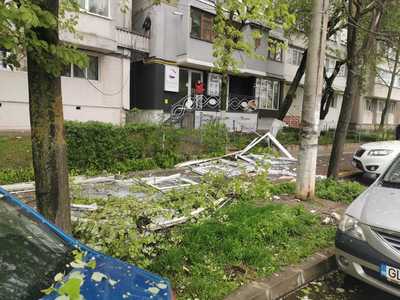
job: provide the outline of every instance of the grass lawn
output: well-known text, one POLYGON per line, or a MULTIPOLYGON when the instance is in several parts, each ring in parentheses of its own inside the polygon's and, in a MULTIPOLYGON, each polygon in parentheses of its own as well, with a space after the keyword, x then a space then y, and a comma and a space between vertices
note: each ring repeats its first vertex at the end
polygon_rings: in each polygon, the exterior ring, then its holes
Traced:
POLYGON ((277 271, 282 267, 295 263, 321 249, 332 245, 335 230, 334 226, 321 226, 320 217, 310 213, 301 206, 289 207, 285 205, 269 203, 261 207, 250 203, 240 202, 218 211, 214 216, 198 223, 186 225, 176 230, 176 234, 181 237, 163 253, 154 259, 148 269, 169 277, 177 291, 179 299, 222 299, 242 284, 251 280, 267 276, 277 271))
POLYGON ((31 167, 32 163, 31 144, 30 136, 23 135, 19 136, 11 135, 0 136, 0 169, 7 169, 26 168, 31 167))

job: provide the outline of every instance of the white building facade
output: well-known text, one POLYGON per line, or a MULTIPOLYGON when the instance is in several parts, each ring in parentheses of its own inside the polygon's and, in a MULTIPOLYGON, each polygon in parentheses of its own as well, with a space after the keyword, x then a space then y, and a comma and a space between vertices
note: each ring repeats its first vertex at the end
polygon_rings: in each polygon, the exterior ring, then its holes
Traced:
MULTIPOLYGON (((62 95, 64 106, 64 120, 87 121, 98 121, 119 124, 125 124, 125 113, 130 107, 130 68, 132 55, 135 55, 148 52, 148 38, 132 32, 132 18, 131 7, 125 12, 121 12, 120 1, 116 0, 80 0, 81 10, 77 27, 78 37, 61 31, 60 38, 64 41, 74 43, 89 56, 89 66, 83 70, 76 66, 71 66, 66 69, 61 79, 62 83, 62 95)), ((0 60, 0 130, 29 130, 30 126, 28 98, 28 84, 26 63, 22 61, 22 67, 13 71, 9 69, 0 60)), ((7 54, 1 51, 2 56, 7 54)))

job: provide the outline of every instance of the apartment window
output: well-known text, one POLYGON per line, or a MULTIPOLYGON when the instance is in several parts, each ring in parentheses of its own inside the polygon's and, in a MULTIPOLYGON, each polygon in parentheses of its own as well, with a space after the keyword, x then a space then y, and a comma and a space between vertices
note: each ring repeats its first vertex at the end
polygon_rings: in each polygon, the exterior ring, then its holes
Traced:
POLYGON ((382 84, 389 85, 391 81, 391 72, 381 69, 377 71, 379 72, 378 73, 376 77, 376 82, 382 84))
POLYGON ((268 53, 268 58, 274 61, 281 62, 282 62, 283 54, 282 56, 283 52, 281 45, 282 42, 278 40, 274 39, 271 39, 270 38, 268 48, 269 46, 268 53))
POLYGON ((8 51, 4 50, 0 50, 0 70, 19 71, 27 71, 27 59, 26 55, 23 56, 19 58, 19 66, 10 66, 7 61, 7 59, 10 54, 8 51))
POLYGON ((9 70, 9 66, 8 68, 6 61, 7 56, 7 52, 3 50, 0 50, 0 70, 9 70))
POLYGON ((372 99, 367 99, 366 102, 366 110, 372 112, 373 112, 375 107, 374 102, 372 99))
POLYGON ((346 77, 347 73, 347 69, 346 64, 343 64, 340 69, 337 76, 340 77, 346 77))
POLYGON ((213 27, 213 23, 214 17, 213 15, 202 11, 197 9, 192 8, 191 11, 192 26, 191 27, 191 37, 203 40, 205 41, 212 42, 214 37, 213 27))
POLYGON ((389 113, 391 113, 393 114, 395 112, 396 104, 395 102, 391 102, 389 105, 389 109, 388 107, 389 113))
POLYGON ((338 94, 334 96, 330 104, 330 107, 335 109, 336 108, 338 107, 338 103, 341 103, 343 98, 343 95, 340 95, 338 94))
POLYGON ((299 66, 301 63, 301 59, 302 61, 304 51, 301 49, 293 47, 289 47, 288 52, 288 62, 293 65, 299 66))
POLYGON ((280 102, 280 80, 267 79, 257 78, 256 81, 255 97, 258 101, 258 108, 261 109, 278 110, 280 102))
POLYGON ((83 69, 76 65, 72 65, 66 66, 65 70, 63 72, 62 76, 69 77, 80 78, 92 80, 98 80, 99 78, 99 60, 97 56, 90 56, 89 54, 89 63, 87 67, 83 69))
POLYGON ((82 9, 91 13, 92 13, 103 16, 109 17, 110 0, 79 0, 79 4, 82 9))

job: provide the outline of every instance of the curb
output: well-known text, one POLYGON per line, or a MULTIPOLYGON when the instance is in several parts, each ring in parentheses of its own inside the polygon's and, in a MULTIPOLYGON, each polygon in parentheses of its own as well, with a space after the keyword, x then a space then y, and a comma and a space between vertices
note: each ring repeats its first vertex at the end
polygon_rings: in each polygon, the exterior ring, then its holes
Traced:
POLYGON ((273 300, 278 299, 294 291, 325 274, 335 270, 337 267, 333 247, 326 250, 318 252, 306 259, 306 261, 298 265, 284 269, 282 272, 276 273, 270 277, 265 279, 254 281, 245 286, 241 287, 224 299, 227 300, 273 300))

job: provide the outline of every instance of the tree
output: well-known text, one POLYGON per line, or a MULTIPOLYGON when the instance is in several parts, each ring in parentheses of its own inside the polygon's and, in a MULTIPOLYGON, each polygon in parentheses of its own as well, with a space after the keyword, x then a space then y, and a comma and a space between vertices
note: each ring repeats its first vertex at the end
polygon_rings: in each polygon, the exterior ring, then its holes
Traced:
POLYGON ((339 163, 342 156, 347 133, 351 118, 353 105, 360 97, 363 86, 363 75, 368 65, 367 63, 373 50, 377 35, 379 31, 386 1, 385 0, 377 1, 370 1, 348 0, 347 59, 348 72, 342 105, 336 130, 329 163, 328 172, 328 177, 338 177, 339 163), (366 22, 369 26, 363 30, 361 30, 366 22))
POLYGON ((87 57, 71 45, 60 42, 58 34, 60 29, 74 33, 79 7, 75 0, 64 0, 60 2, 56 0, 9 0, 0 2, 0 47, 8 52, 6 63, 12 68, 18 67, 22 56, 27 55, 28 61, 28 74, 29 100, 33 161, 35 178, 37 209, 47 218, 66 231, 71 232, 69 191, 68 186, 68 176, 63 116, 60 75, 65 66, 73 63, 83 68, 87 63, 87 57))
MULTIPOLYGON (((308 36, 311 30, 310 17, 312 8, 312 4, 310 0, 295 0, 291 2, 290 11, 297 16, 296 24, 290 28, 287 33, 289 36, 294 35, 308 36)), ((303 52, 303 56, 300 64, 285 96, 280 107, 278 114, 278 119, 283 120, 287 114, 292 104, 301 81, 306 70, 307 58, 307 49, 303 52)), ((343 0, 330 1, 329 10, 328 8, 329 17, 327 33, 327 40, 329 39, 344 27, 344 19, 346 14, 343 8, 343 0)), ((328 77, 326 69, 324 72, 324 78, 326 82, 325 88, 323 94, 321 106, 325 111, 320 115, 323 120, 329 110, 329 106, 326 105, 327 100, 332 101, 333 94, 332 85, 338 73, 339 72, 333 72, 331 76, 328 77)))
MULTIPOLYGON (((397 42, 395 47, 394 47, 390 49, 394 49, 395 54, 394 58, 390 57, 391 56, 388 52, 387 61, 387 65, 390 67, 392 64, 392 69, 390 72, 391 76, 390 77, 390 81, 388 82, 383 78, 381 76, 381 81, 387 86, 388 90, 387 95, 385 100, 385 104, 382 112, 379 127, 379 131, 383 131, 385 123, 386 123, 387 115, 391 99, 393 89, 395 82, 400 70, 399 69, 398 64, 399 66, 400 52, 400 42, 397 42)), ((379 74, 379 71, 376 73, 379 74)))
POLYGON ((216 5, 216 16, 214 22, 214 34, 215 34, 213 46, 214 66, 214 70, 222 74, 222 84, 221 99, 222 109, 227 109, 228 104, 224 102, 227 97, 227 85, 229 73, 238 73, 241 62, 234 57, 235 52, 240 51, 244 52, 248 57, 255 57, 259 59, 266 59, 255 54, 254 49, 254 39, 258 38, 262 38, 262 33, 258 30, 252 30, 252 39, 248 39, 244 35, 242 30, 250 24, 255 24, 272 29, 279 27, 287 29, 294 24, 295 16, 289 12, 289 5, 290 1, 286 0, 281 1, 267 0, 217 0, 216 5))
POLYGON ((329 4, 329 0, 313 0, 312 21, 312 26, 313 30, 310 31, 307 65, 307 69, 305 81, 305 89, 303 103, 300 137, 300 143, 299 160, 297 176, 297 195, 302 199, 314 198, 315 188, 315 181, 317 157, 319 129, 319 115, 321 100, 321 96, 323 85, 323 78, 326 44, 326 34, 328 19, 327 11, 329 4))
MULTIPOLYGON (((400 14, 399 1, 390 1, 382 19, 381 34, 378 40, 377 54, 378 58, 378 62, 383 64, 391 74, 389 82, 387 79, 381 77, 381 81, 387 86, 388 90, 385 101, 384 108, 381 115, 379 130, 383 130, 385 125, 393 89, 396 79, 400 72, 399 64, 400 54, 400 14)), ((376 70, 376 74, 380 76, 379 70, 376 70)))

